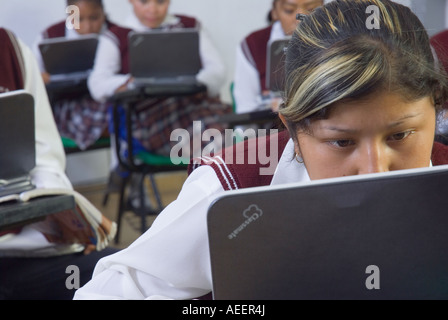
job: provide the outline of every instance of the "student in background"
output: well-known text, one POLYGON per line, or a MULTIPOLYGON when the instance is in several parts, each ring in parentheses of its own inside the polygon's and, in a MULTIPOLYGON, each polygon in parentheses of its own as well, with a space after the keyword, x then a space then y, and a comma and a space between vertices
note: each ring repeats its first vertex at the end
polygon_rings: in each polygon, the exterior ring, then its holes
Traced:
MULTIPOLYGON (((91 96, 86 86, 84 92, 80 92, 62 94, 58 94, 56 98, 51 100, 54 116, 61 136, 74 140, 80 149, 86 149, 94 143, 102 136, 107 134, 108 121, 107 120, 107 106, 103 103, 96 102, 91 96)), ((79 9, 79 28, 71 27, 67 27, 65 20, 50 26, 39 35, 35 42, 34 51, 39 64, 43 79, 46 84, 50 84, 50 76, 45 69, 41 54, 38 46, 43 40, 55 38, 78 39, 83 36, 91 34, 101 34, 114 25, 107 19, 102 0, 67 0, 67 6, 77 6, 79 9)), ((65 63, 69 64, 72 62, 68 61, 65 63)))
POLYGON ((281 101, 281 97, 271 97, 269 91, 266 87, 266 72, 267 48, 269 41, 281 39, 291 36, 297 24, 296 16, 298 13, 307 14, 323 4, 323 0, 274 0, 272 6, 271 15, 274 19, 274 23, 262 29, 253 32, 247 36, 237 48, 235 69, 233 94, 235 99, 236 109, 236 113, 242 113, 254 111, 261 108, 266 105, 276 111, 281 101))
MULTIPOLYGON (((245 155, 246 162, 241 164, 241 148, 233 146, 231 153, 224 153, 211 159, 200 159, 192 163, 192 170, 177 199, 159 215, 149 230, 127 248, 100 261, 90 282, 75 293, 75 299, 191 299, 204 296, 212 291, 212 280, 207 230, 207 212, 210 205, 224 192, 242 188, 303 182, 320 179, 424 167, 448 163, 448 147, 434 142, 437 113, 448 99, 448 80, 434 61, 427 32, 416 16, 406 7, 388 0, 333 0, 304 17, 293 35, 287 51, 286 62, 287 80, 284 102, 278 111, 287 129, 264 140, 269 147, 244 151, 265 155, 266 148, 278 146, 278 157, 269 164, 276 167, 272 173, 260 174, 260 170, 265 164, 247 162, 249 155, 245 155), (366 10, 371 4, 381 8, 382 17, 379 30, 366 28, 366 10)), ((299 202, 298 207, 307 205, 299 202)))
MULTIPOLYGON (((430 38, 431 44, 435 55, 438 61, 448 75, 448 30, 442 30, 434 35, 430 38)), ((448 103, 444 104, 444 109, 440 116, 440 120, 438 124, 436 133, 437 133, 436 139, 444 144, 448 144, 448 103)))
MULTIPOLYGON (((80 271, 80 282, 85 283, 90 277, 98 259, 117 251, 110 248, 98 251, 91 247, 74 243, 53 243, 40 230, 41 224, 37 223, 17 229, 0 232, 0 300, 46 300, 72 299, 74 292, 66 287, 65 283, 68 276, 65 269, 72 264, 78 267, 80 271)), ((36 167, 31 172, 32 181, 37 188, 72 190, 73 188, 65 173, 66 160, 61 140, 52 113, 43 81, 35 58, 31 50, 19 39, 6 29, 0 29, 0 82, 1 92, 15 91, 23 89, 34 97, 35 106, 36 167)), ((64 229, 54 225, 53 231, 58 234, 64 229)))
MULTIPOLYGON (((203 129, 213 128, 224 130, 224 126, 217 124, 214 119, 218 115, 231 113, 231 107, 220 100, 219 94, 225 78, 225 68, 217 51, 196 18, 180 15, 168 14, 170 0, 129 0, 134 11, 124 24, 130 28, 112 28, 102 37, 98 48, 94 69, 88 80, 89 89, 93 97, 100 102, 104 102, 116 93, 124 91, 132 84, 133 79, 130 74, 128 62, 128 35, 132 30, 139 31, 164 30, 194 28, 199 30, 200 38, 200 53, 202 68, 197 76, 198 81, 206 86, 207 91, 188 96, 167 96, 147 99, 138 103, 138 120, 133 122, 133 137, 140 137, 135 142, 135 147, 139 151, 147 151, 157 155, 170 156, 173 143, 170 139, 170 133, 179 128, 187 129, 192 135, 193 121, 202 121, 203 129)), ((120 171, 114 151, 112 153, 112 170, 119 175, 127 174, 120 171)), ((136 193, 135 202, 138 198, 136 193)), ((134 205, 139 206, 139 202, 134 205)))

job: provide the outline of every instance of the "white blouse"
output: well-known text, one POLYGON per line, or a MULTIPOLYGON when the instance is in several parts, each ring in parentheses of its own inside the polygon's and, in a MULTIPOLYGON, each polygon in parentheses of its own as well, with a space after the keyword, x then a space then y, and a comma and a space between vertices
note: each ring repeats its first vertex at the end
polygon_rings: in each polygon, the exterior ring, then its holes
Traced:
MULTIPOLYGON (((157 217, 150 229, 127 248, 113 255, 101 259, 96 266, 92 280, 74 294, 76 299, 193 299, 211 292, 212 288, 211 270, 206 219, 208 208, 217 196, 224 192, 223 188, 213 169, 208 166, 202 166, 197 169, 189 176, 177 198, 157 217)), ((275 172, 271 185, 304 181, 310 181, 304 165, 292 160, 294 155, 294 147, 291 139, 285 148, 275 172)))
MULTIPOLYGON (((61 139, 56 127, 46 91, 37 62, 30 48, 25 45, 19 38, 18 41, 23 56, 25 67, 25 84, 24 89, 34 97, 35 103, 36 165, 30 174, 33 182, 37 188, 65 188, 72 189, 72 185, 65 173, 66 159, 61 139)), ((39 255, 56 254, 61 248, 57 248, 54 244, 50 244, 41 233, 36 230, 31 225, 24 228, 20 234, 16 235, 7 235, 0 238, 0 256, 8 255, 39 255)))

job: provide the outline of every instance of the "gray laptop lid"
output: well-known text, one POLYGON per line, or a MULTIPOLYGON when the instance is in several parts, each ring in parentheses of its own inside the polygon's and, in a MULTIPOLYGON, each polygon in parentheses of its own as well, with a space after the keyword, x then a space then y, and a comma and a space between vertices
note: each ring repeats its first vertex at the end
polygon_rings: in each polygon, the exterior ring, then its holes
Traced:
POLYGON ((285 55, 287 46, 289 42, 290 38, 285 38, 272 41, 268 43, 267 51, 266 72, 266 88, 274 92, 279 92, 284 90, 285 80, 285 55))
POLYGON ((76 39, 58 38, 46 39, 39 44, 39 47, 46 71, 51 75, 83 74, 87 76, 89 71, 93 69, 94 62, 98 43, 98 35, 86 35, 76 39))
POLYGON ((32 187, 30 183, 29 173, 35 166, 36 162, 35 157, 35 133, 34 110, 34 100, 31 95, 22 90, 0 94, 0 144, 1 148, 0 157, 0 195, 16 191, 23 191, 32 187))
POLYGON ((140 80, 145 79, 149 82, 156 82, 160 81, 169 82, 178 82, 186 79, 189 81, 194 80, 201 68, 201 61, 199 51, 199 35, 196 29, 167 30, 165 31, 131 32, 129 36, 130 66, 130 71, 133 77, 140 80))
POLYGON ((316 181, 306 184, 286 185, 281 187, 259 188, 227 192, 209 208, 208 225, 214 299, 444 299, 448 298, 448 187, 448 165, 432 168, 398 171, 384 174, 316 181))

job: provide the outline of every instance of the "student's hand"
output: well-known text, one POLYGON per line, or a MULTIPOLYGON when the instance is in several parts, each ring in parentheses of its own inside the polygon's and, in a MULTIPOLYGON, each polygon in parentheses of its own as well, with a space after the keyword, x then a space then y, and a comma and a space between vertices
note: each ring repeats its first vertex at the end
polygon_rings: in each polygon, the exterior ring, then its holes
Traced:
POLYGON ((134 80, 133 76, 132 78, 131 76, 126 82, 115 90, 115 93, 124 92, 122 91, 127 91, 128 89, 129 84, 133 82, 134 80))

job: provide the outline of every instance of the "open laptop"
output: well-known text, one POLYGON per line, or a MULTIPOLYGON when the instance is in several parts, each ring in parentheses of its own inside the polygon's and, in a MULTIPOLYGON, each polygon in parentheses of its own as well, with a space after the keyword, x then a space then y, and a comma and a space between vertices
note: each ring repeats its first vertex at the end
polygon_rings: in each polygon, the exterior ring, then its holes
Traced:
POLYGON ((279 39, 268 42, 267 52, 266 71, 266 88, 270 90, 271 92, 276 93, 280 92, 284 90, 285 80, 285 57, 286 49, 288 45, 290 38, 286 38, 282 39, 279 39))
POLYGON ((50 82, 60 82, 62 81, 74 83, 84 81, 88 78, 89 74, 93 68, 98 44, 98 35, 86 35, 76 39, 68 39, 63 37, 59 38, 45 39, 39 45, 39 49, 41 53, 44 65, 46 70, 50 75, 50 82))
POLYGON ((235 299, 260 300, 276 299, 287 300, 303 299, 312 300, 347 299, 448 299, 448 293, 448 188, 448 165, 429 168, 397 171, 386 173, 313 181, 309 183, 256 188, 227 192, 210 206, 208 217, 208 226, 214 299, 231 300, 235 299))
POLYGON ((0 94, 0 193, 0 197, 33 189, 34 187, 31 181, 30 172, 35 166, 36 162, 35 141, 34 100, 31 95, 22 90, 0 94))
POLYGON ((202 66, 199 51, 199 35, 197 29, 182 29, 180 30, 137 32, 131 32, 129 35, 130 73, 135 79, 133 85, 138 87, 143 86, 161 87, 175 92, 177 87, 181 89, 190 86, 194 87, 198 85, 196 77, 202 66))

